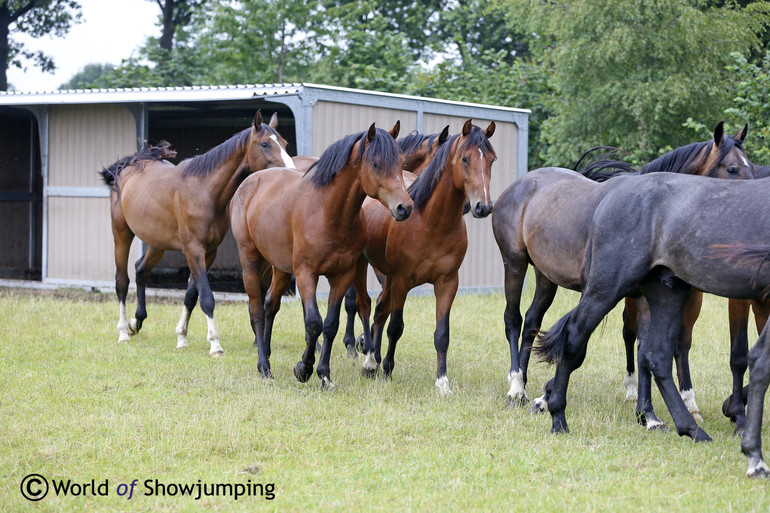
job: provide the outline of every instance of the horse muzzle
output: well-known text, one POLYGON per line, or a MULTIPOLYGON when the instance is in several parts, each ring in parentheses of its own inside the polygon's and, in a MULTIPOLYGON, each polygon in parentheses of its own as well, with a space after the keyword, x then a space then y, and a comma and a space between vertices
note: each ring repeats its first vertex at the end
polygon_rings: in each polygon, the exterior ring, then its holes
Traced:
POLYGON ((472 209, 472 214, 474 218, 484 218, 491 214, 493 207, 492 203, 487 203, 477 202, 472 209))
POLYGON ((395 209, 391 209, 391 213, 393 218, 397 221, 403 221, 409 218, 411 214, 413 209, 413 205, 406 206, 402 204, 400 204, 395 207, 395 209))

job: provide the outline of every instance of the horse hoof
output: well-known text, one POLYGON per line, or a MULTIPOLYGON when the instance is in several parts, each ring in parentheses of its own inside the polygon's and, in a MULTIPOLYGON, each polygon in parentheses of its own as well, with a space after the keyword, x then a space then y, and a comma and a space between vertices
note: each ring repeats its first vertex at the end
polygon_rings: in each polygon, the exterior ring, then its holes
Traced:
POLYGON ((260 377, 263 379, 270 380, 274 379, 271 371, 268 367, 267 369, 260 369, 260 377))
POLYGON ((755 465, 751 465, 747 473, 747 477, 752 478, 766 478, 770 477, 770 470, 764 461, 760 461, 755 465))
POLYGON ((539 397, 533 401, 528 411, 533 414, 541 414, 546 413, 547 409, 547 401, 543 397, 539 397))
POLYGON ((701 423, 703 422, 703 418, 702 415, 699 411, 691 412, 691 413, 693 416, 693 417, 697 423, 701 423))
POLYGON ((704 431, 699 427, 697 427, 696 434, 694 438, 695 443, 696 442, 711 442, 712 438, 704 431))
POLYGON ((446 375, 437 379, 435 385, 438 389, 441 396, 446 397, 450 396, 453 394, 449 386, 449 381, 446 375))
POLYGON ((565 434, 569 433, 569 429, 564 427, 555 427, 555 426, 551 428, 550 433, 559 435, 561 434, 565 434))
POLYGON ((737 425, 734 431, 734 436, 737 436, 742 437, 742 436, 744 432, 744 428, 737 425))
POLYGON ((310 378, 312 374, 312 366, 308 367, 300 360, 295 367, 293 372, 295 376, 299 381, 303 383, 307 382, 310 378))
POLYGON ((525 394, 523 395, 513 396, 507 395, 508 406, 514 408, 521 408, 526 407, 529 402, 529 398, 525 394))
POLYGON ((321 380, 321 389, 323 390, 330 391, 335 389, 336 387, 329 377, 324 376, 321 380))
POLYGON ((178 343, 175 348, 175 349, 180 350, 187 349, 189 346, 187 342, 186 341, 184 342, 178 342, 178 343))
POLYGON ((370 379, 374 379, 376 377, 377 373, 377 368, 371 369, 366 367, 362 367, 361 372, 362 376, 363 376, 370 379))
POLYGON ((225 354, 224 353, 223 349, 219 348, 221 349, 216 349, 210 352, 209 355, 209 356, 213 358, 217 358, 222 356, 225 354))
POLYGON ((138 320, 134 318, 129 321, 128 326, 128 333, 131 337, 132 336, 138 333, 141 328, 141 323, 137 321, 138 320))
POLYGON ((364 336, 362 333, 356 340, 354 346, 357 352, 363 353, 364 340, 364 336))
POLYGON ((129 342, 130 340, 129 336, 126 334, 121 334, 117 342, 118 344, 126 342, 129 342))
POLYGON ((355 348, 354 344, 351 344, 346 346, 347 352, 347 356, 348 358, 353 360, 357 359, 358 354, 355 348))

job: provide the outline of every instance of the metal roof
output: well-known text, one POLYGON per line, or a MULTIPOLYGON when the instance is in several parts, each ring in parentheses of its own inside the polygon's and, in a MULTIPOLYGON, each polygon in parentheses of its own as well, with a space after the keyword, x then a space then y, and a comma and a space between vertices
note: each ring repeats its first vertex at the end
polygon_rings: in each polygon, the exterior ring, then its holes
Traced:
POLYGON ((386 98, 419 101, 431 103, 492 109, 521 113, 531 113, 528 109, 513 108, 437 99, 406 95, 345 88, 306 83, 291 83, 287 84, 269 84, 169 87, 116 88, 112 89, 89 89, 19 92, 14 91, 0 92, 0 106, 29 105, 118 103, 152 103, 159 102, 245 100, 275 96, 300 96, 305 92, 313 91, 323 97, 326 93, 333 95, 343 93, 382 97, 386 98))

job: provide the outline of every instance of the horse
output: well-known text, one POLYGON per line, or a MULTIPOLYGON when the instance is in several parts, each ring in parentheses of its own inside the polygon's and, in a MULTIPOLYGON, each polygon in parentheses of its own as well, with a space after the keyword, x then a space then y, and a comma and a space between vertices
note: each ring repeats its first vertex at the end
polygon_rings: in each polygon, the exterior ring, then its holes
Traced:
POLYGON ((458 271, 466 252, 468 242, 463 212, 466 200, 470 200, 474 217, 483 218, 491 213, 493 204, 489 188, 492 164, 497 156, 489 141, 495 130, 495 125, 492 121, 484 131, 467 119, 460 134, 453 136, 442 145, 426 169, 410 186, 409 193, 414 202, 415 209, 411 217, 403 223, 394 223, 384 208, 372 201, 365 201, 363 209, 368 235, 362 256, 356 267, 355 282, 359 312, 364 329, 364 359, 362 371, 365 376, 374 376, 380 364, 386 377, 392 376, 396 344, 403 332, 403 310, 408 290, 425 283, 433 283, 436 300, 436 326, 434 344, 437 354, 437 375, 435 385, 443 395, 451 394, 447 372, 446 358, 449 344, 449 321, 451 308, 459 283, 458 271), (371 301, 365 288, 368 264, 386 277, 376 304, 371 332, 369 328, 371 301), (380 350, 385 321, 390 318, 387 330, 389 342, 387 356, 382 360, 380 350))
MULTIPOLYGON (((449 132, 449 124, 438 134, 422 134, 415 131, 397 141, 404 158, 403 166, 405 183, 409 186, 427 167, 437 152, 439 147, 447 141, 449 132)), ((355 316, 358 312, 356 301, 356 293, 352 285, 345 294, 344 306, 347 318, 343 342, 346 348, 348 357, 353 359, 357 358, 356 339, 354 331, 355 316)), ((382 284, 385 277, 375 271, 378 281, 382 284)), ((362 343, 362 337, 357 342, 362 343)))
POLYGON ((182 250, 190 269, 190 278, 184 301, 184 309, 176 329, 178 349, 187 347, 187 330, 189 318, 200 295, 201 309, 207 317, 210 356, 219 356, 223 353, 213 316, 214 298, 206 275, 229 226, 226 211, 229 201, 242 181, 250 174, 274 166, 295 166, 286 152, 286 140, 276 131, 277 115, 273 114, 269 124, 263 123, 262 113, 258 110, 251 126, 205 153, 183 161, 176 166, 161 158, 145 158, 145 151, 123 158, 101 172, 102 179, 110 190, 112 228, 115 248, 116 290, 120 306, 120 315, 117 327, 120 342, 128 341, 130 336, 138 333, 147 317, 145 295, 146 284, 152 269, 160 260, 166 250, 182 250), (146 244, 146 251, 136 263, 137 307, 134 319, 126 320, 126 299, 129 283, 127 268, 130 246, 136 235, 146 244))
MULTIPOLYGON (((566 393, 571 373, 583 363, 589 337, 604 316, 624 297, 639 293, 646 297, 651 319, 640 337, 639 356, 639 395, 637 410, 639 415, 653 414, 650 400, 652 372, 680 436, 689 436, 696 441, 710 440, 687 409, 672 380, 672 359, 681 324, 684 307, 691 287, 724 297, 742 299, 762 299, 767 297, 770 278, 767 268, 731 264, 738 248, 767 247, 770 229, 765 221, 770 215, 770 180, 728 182, 674 174, 653 174, 634 178, 620 178, 598 204, 590 222, 583 277, 583 292, 578 305, 541 337, 536 351, 546 361, 557 364, 548 402, 554 432, 568 431, 565 415, 566 393)), ((749 475, 768 475, 768 469, 762 460, 759 442, 761 402, 757 405, 758 389, 766 389, 769 369, 765 360, 767 331, 765 326, 760 345, 749 357, 752 368, 749 390, 749 411, 742 447, 750 462, 749 475)))
MULTIPOLYGON (((559 286, 578 291, 583 287, 581 275, 591 216, 606 192, 615 186, 617 173, 596 172, 597 168, 589 167, 582 170, 591 180, 574 171, 562 168, 543 168, 531 171, 511 184, 498 198, 492 217, 493 232, 503 259, 506 306, 504 314, 505 332, 510 347, 511 365, 507 376, 510 387, 507 396, 511 405, 525 404, 530 400, 526 393, 527 373, 531 347, 559 286), (535 276, 535 291, 533 300, 522 323, 520 308, 522 290, 529 263, 533 265, 535 276), (521 335, 521 348, 517 346, 521 335)), ((715 128, 713 139, 678 148, 645 165, 637 174, 641 176, 654 172, 692 173, 710 177, 748 179, 753 177, 751 165, 741 147, 747 133, 746 126, 734 136, 726 135, 721 121, 715 128)), ((541 398, 533 403, 532 411, 543 411, 546 402, 541 398)), ((650 419, 649 429, 655 422, 650 419)))
POLYGON ((347 136, 328 147, 313 167, 304 174, 292 169, 275 168, 254 175, 245 180, 235 194, 231 203, 231 223, 243 272, 243 282, 249 298, 250 321, 258 351, 258 369, 263 378, 272 378, 269 360, 273 321, 280 307, 280 299, 294 273, 303 306, 307 348, 294 369, 295 378, 304 383, 312 376, 317 338, 323 333, 323 345, 317 371, 323 388, 332 387, 329 362, 332 344, 338 328, 341 303, 355 273, 355 265, 365 245, 367 231, 360 209, 367 195, 379 200, 396 221, 404 221, 412 213, 413 203, 407 192, 402 173, 402 156, 395 141, 401 124, 397 122, 389 133, 372 125, 367 131, 347 136), (330 289, 326 319, 322 321, 316 301, 316 287, 320 274, 328 277, 330 289), (262 276, 271 266, 272 281, 268 290, 264 291, 262 276))

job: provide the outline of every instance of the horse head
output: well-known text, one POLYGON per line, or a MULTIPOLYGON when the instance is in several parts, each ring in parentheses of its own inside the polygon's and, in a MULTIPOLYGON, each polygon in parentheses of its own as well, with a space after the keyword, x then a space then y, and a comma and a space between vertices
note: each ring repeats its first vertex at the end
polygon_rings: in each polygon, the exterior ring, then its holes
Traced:
POLYGON ((453 179, 456 187, 460 190, 464 190, 474 217, 481 218, 488 216, 492 212, 493 204, 490 188, 491 167, 497 156, 488 139, 495 133, 495 123, 491 122, 485 130, 473 125, 470 119, 464 123, 461 135, 454 142, 454 148, 452 148, 453 179))
POLYGON ((367 195, 378 200, 388 209, 395 220, 402 221, 409 217, 413 209, 413 202, 407 192, 402 170, 403 166, 403 156, 395 140, 400 130, 400 121, 397 121, 393 128, 387 132, 382 129, 376 129, 374 122, 367 132, 357 143, 358 148, 354 148, 352 155, 362 155, 358 163, 362 186, 367 195))
POLYGON ((415 132, 406 138, 399 140, 399 144, 404 154, 404 169, 413 173, 419 176, 428 166, 438 150, 448 139, 449 135, 449 125, 446 125, 444 129, 438 134, 428 135, 422 135, 415 132), (419 144, 410 144, 411 142, 419 144))
POLYGON ((745 154, 742 146, 747 134, 747 124, 733 136, 728 135, 724 133, 724 122, 720 121, 715 128, 713 142, 702 167, 702 171, 697 173, 709 177, 733 179, 754 179, 754 167, 745 154))
POLYGON ((250 170, 253 172, 271 167, 284 167, 296 169, 295 164, 286 152, 287 142, 276 130, 278 123, 277 113, 273 113, 269 124, 263 124, 262 111, 258 109, 251 127, 247 153, 247 158, 250 170))

